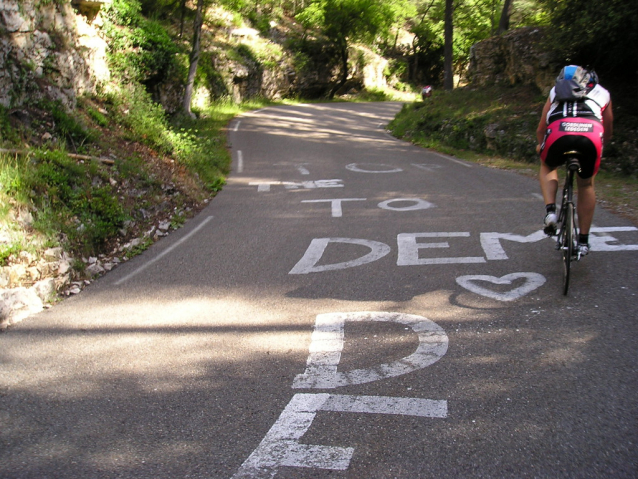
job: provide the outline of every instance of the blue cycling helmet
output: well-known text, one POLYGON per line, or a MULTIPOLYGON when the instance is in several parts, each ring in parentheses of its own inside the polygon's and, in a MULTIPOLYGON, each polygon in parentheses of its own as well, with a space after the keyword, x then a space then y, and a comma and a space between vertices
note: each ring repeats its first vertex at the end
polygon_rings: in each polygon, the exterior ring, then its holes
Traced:
POLYGON ((599 82, 597 74, 594 70, 589 70, 580 66, 574 65, 569 65, 564 67, 563 67, 557 78, 557 81, 564 80, 572 80, 578 83, 584 83, 587 85, 587 89, 590 90, 599 82))

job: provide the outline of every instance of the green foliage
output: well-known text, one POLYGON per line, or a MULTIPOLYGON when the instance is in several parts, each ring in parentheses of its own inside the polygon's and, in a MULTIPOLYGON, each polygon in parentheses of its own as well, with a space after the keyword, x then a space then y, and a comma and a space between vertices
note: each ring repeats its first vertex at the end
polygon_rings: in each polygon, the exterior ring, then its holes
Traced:
POLYGON ((0 104, 0 144, 6 142, 13 144, 18 143, 20 138, 18 133, 12 126, 9 119, 8 111, 0 104))
MULTIPOLYGON (((453 52, 455 69, 458 73, 464 71, 469 61, 470 50, 473 45, 496 34, 503 5, 503 0, 466 0, 455 3, 453 22, 453 52)), ((442 76, 445 0, 439 0, 417 2, 417 14, 407 20, 407 27, 415 36, 415 54, 419 55, 418 64, 420 72, 413 76, 433 83, 442 76)), ((510 28, 546 24, 548 16, 547 11, 538 3, 542 0, 517 0, 512 3, 510 21, 510 28)))
POLYGON ((357 101, 371 102, 388 101, 394 100, 388 94, 388 93, 382 90, 378 89, 371 88, 367 88, 360 93, 357 98, 357 101))
POLYGON ((102 113, 96 109, 90 106, 86 106, 86 111, 90 118, 97 124, 102 127, 105 127, 109 125, 109 121, 107 117, 102 113))
POLYGON ((511 5, 510 28, 515 28, 529 26, 544 26, 549 24, 551 17, 551 12, 547 9, 543 7, 543 0, 514 0, 511 5))
POLYGON ((141 13, 141 3, 137 0, 112 0, 112 2, 105 4, 102 8, 103 15, 108 22, 117 25, 135 27, 144 22, 144 18, 141 13))
POLYGON ((391 3, 381 0, 316 0, 296 16, 297 21, 307 30, 318 30, 332 47, 331 52, 340 64, 340 79, 332 88, 328 96, 332 98, 338 89, 344 86, 347 80, 348 72, 348 47, 356 41, 368 45, 375 45, 378 39, 388 39, 392 27, 400 18, 402 10, 398 5, 407 5, 407 0, 397 0, 391 3))
POLYGON ((220 0, 219 3, 229 10, 241 14, 251 22, 253 26, 263 32, 270 30, 269 21, 274 20, 284 15, 293 16, 298 13, 302 5, 309 2, 300 2, 297 0, 220 0))
MULTIPOLYGON (((537 161, 535 132, 545 98, 532 88, 507 88, 491 87, 478 90, 462 88, 449 92, 435 91, 431 98, 406 105, 390 124, 389 128, 395 136, 408 140, 420 145, 441 150, 468 150, 532 163, 537 161)), ((638 151, 635 140, 635 132, 638 127, 637 118, 622 112, 616 118, 613 141, 605 149, 601 169, 617 175, 635 176, 638 171, 638 151)))
POLYGON ((1 195, 14 198, 21 204, 32 205, 34 216, 33 228, 49 238, 63 238, 72 249, 84 252, 93 252, 110 237, 115 235, 127 217, 108 181, 102 179, 96 165, 79 163, 69 158, 63 151, 36 151, 34 158, 20 157, 11 163, 5 162, 3 169, 1 195))
POLYGON ((141 4, 136 0, 117 0, 105 6, 105 19, 103 30, 109 41, 109 59, 112 72, 126 81, 132 81, 144 83, 151 85, 159 83, 167 78, 175 61, 175 54, 180 50, 163 25, 157 21, 149 20, 141 15, 141 4))
POLYGON ((129 249, 127 253, 127 257, 133 257, 143 253, 145 251, 153 244, 153 240, 150 238, 146 238, 142 240, 142 242, 135 246, 129 249))
POLYGON ((96 136, 95 132, 86 127, 76 116, 66 110, 62 104, 58 101, 42 100, 38 106, 44 110, 49 112, 53 118, 55 131, 66 140, 69 145, 77 150, 87 143, 95 142, 96 136))
POLYGON ((2 211, 3 215, 6 214, 5 207, 8 203, 5 198, 10 197, 23 203, 27 197, 24 193, 24 183, 23 179, 26 166, 21 162, 17 162, 17 158, 2 154, 0 157, 0 194, 3 200, 0 204, 3 206, 2 211))
POLYGON ((4 244, 0 244, 0 265, 6 265, 9 257, 13 255, 18 255, 22 250, 22 245, 13 243, 11 244, 6 244, 2 243, 4 244))
POLYGON ((166 115, 161 105, 153 102, 149 93, 140 85, 131 84, 123 86, 117 95, 111 95, 110 100, 114 107, 116 121, 128 128, 130 132, 129 137, 140 141, 162 153, 168 154, 172 152, 172 144, 165 134, 169 128, 166 115))
MULTIPOLYGON (((229 92, 222 76, 214 66, 214 53, 205 51, 202 51, 200 55, 195 81, 195 86, 203 86, 208 89, 213 99, 217 100, 228 96, 229 92)), ((185 61, 189 61, 186 57, 185 61)))
POLYGON ((400 0, 391 3, 380 0, 316 0, 295 17, 307 29, 319 28, 326 37, 336 45, 342 48, 352 42, 360 42, 371 45, 380 37, 387 38, 393 25, 399 20, 401 12, 406 9, 408 2, 400 0))
MULTIPOLYGON (((182 4, 181 0, 140 0, 141 12, 145 17, 156 20, 160 19, 165 20, 170 20, 182 14, 181 8, 182 4)), ((185 11, 183 12, 185 17, 190 17, 191 10, 186 7, 185 11)))
POLYGON ((213 105, 201 113, 202 119, 194 120, 189 117, 181 116, 174 119, 172 129, 167 135, 173 146, 173 156, 181 163, 185 165, 196 174, 208 190, 212 192, 220 191, 225 183, 225 176, 229 173, 231 160, 230 154, 220 138, 223 133, 223 129, 227 123, 234 115, 228 115, 224 113, 226 103, 222 102, 213 105))
POLYGON ((609 80, 620 79, 634 83, 634 90, 638 74, 638 57, 635 52, 635 47, 638 43, 638 3, 634 1, 614 0, 573 0, 560 2, 556 0, 542 0, 551 12, 552 36, 552 43, 558 51, 559 55, 566 60, 596 68, 599 74, 608 75, 609 80))
MULTIPOLYGON (((127 128, 129 138, 142 142, 164 155, 170 155, 179 163, 187 167, 196 174, 210 191, 218 191, 224 183, 224 176, 229 172, 230 156, 223 142, 220 141, 221 129, 234 115, 223 114, 226 107, 224 103, 212 105, 209 110, 202 112, 203 119, 199 120, 178 116, 170 122, 161 106, 153 102, 150 95, 141 86, 127 85, 116 95, 111 95, 110 101, 116 114, 115 120, 127 128)), ((235 113, 239 111, 236 105, 235 113)))

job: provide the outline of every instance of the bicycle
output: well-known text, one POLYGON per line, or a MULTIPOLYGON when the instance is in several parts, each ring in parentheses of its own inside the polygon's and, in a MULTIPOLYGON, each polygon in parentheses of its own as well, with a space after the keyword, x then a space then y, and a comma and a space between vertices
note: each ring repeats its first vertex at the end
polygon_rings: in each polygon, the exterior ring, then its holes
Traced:
POLYGON ((559 228, 556 243, 556 249, 561 251, 562 255, 563 269, 563 294, 567 295, 569 287, 571 266, 571 262, 580 260, 580 253, 577 242, 578 232, 576 224, 575 209, 573 198, 573 183, 575 173, 580 172, 581 168, 580 163, 578 158, 581 154, 577 151, 569 151, 564 153, 566 160, 565 166, 566 174, 558 222, 559 228))

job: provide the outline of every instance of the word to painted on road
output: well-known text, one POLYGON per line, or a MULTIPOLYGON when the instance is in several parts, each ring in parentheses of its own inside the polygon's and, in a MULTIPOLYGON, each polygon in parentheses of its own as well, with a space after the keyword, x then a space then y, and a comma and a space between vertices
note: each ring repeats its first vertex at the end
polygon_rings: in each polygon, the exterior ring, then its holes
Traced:
MULTIPOLYGON (((443 329, 431 320, 421 316, 398 313, 375 312, 321 314, 317 316, 313 333, 305 372, 296 377, 293 383, 293 389, 309 388, 332 389, 348 385, 369 383, 401 375, 427 367, 438 361, 447 352, 448 338, 443 329), (341 372, 337 371, 344 345, 344 328, 346 322, 391 322, 407 326, 418 336, 419 344, 412 354, 399 360, 377 365, 371 368, 341 372)), ((300 467, 342 471, 348 469, 355 448, 303 444, 299 442, 311 426, 318 411, 414 416, 428 418, 447 418, 447 401, 415 398, 351 395, 324 393, 315 394, 301 393, 295 394, 278 419, 258 446, 238 470, 233 479, 248 478, 252 479, 273 478, 281 466, 300 467)))
MULTIPOLYGON (((385 210, 394 211, 415 211, 428 209, 434 207, 433 204, 423 199, 417 198, 398 198, 379 202, 378 207, 385 210), (397 203, 408 203, 408 205, 397 205, 397 203)), ((366 201, 366 198, 339 198, 337 199, 302 200, 302 203, 329 203, 331 206, 331 211, 332 217, 341 217, 343 214, 342 204, 345 202, 366 201)))

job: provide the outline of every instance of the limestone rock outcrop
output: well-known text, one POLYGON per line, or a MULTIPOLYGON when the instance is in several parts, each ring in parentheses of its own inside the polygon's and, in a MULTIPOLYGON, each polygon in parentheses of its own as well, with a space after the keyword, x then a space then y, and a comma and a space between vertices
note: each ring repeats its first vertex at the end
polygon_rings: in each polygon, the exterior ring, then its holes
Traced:
POLYGON ((77 96, 87 92, 94 92, 98 84, 108 81, 110 75, 106 60, 106 43, 84 16, 78 13, 69 3, 53 2, 43 2, 36 0, 3 0, 0 4, 0 104, 6 107, 19 107, 27 101, 44 97, 60 101, 70 107, 74 106, 77 96))
POLYGON ((503 35, 490 38, 474 45, 471 50, 468 72, 468 79, 471 85, 479 87, 494 84, 504 84, 511 85, 520 84, 537 86, 543 93, 547 93, 553 84, 560 67, 544 45, 544 29, 536 27, 527 27, 509 31, 503 35))

